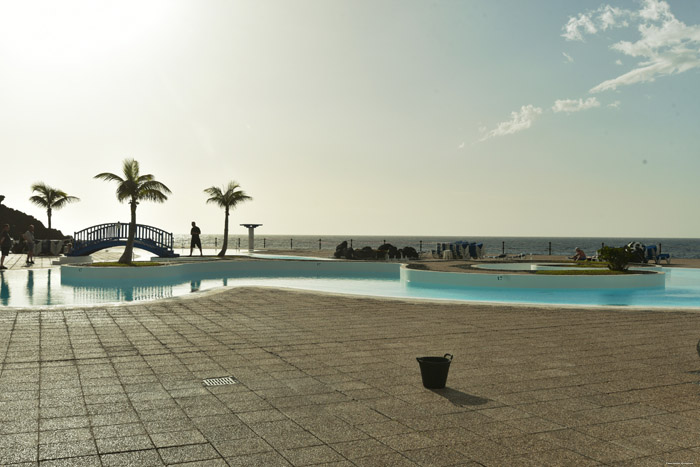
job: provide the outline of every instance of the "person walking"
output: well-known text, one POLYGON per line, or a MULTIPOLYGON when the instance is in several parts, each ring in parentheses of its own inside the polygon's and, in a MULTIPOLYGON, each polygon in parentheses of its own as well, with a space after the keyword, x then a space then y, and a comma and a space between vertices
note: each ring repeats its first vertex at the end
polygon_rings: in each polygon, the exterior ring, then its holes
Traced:
POLYGON ((4 224, 0 233, 0 248, 1 252, 0 263, 0 270, 4 270, 8 269, 4 264, 5 259, 9 254, 12 244, 12 239, 9 234, 9 224, 4 224))
POLYGON ((27 257, 26 264, 34 264, 33 258, 34 256, 34 247, 35 243, 34 230, 34 225, 29 225, 28 229, 23 235, 26 242, 27 250, 27 257))
POLYGON ((192 224, 191 233, 191 238, 190 253, 189 255, 191 258, 194 247, 197 246, 200 252, 200 256, 203 256, 202 249, 201 241, 200 237, 201 231, 196 225, 195 221, 192 221, 191 226, 192 224))

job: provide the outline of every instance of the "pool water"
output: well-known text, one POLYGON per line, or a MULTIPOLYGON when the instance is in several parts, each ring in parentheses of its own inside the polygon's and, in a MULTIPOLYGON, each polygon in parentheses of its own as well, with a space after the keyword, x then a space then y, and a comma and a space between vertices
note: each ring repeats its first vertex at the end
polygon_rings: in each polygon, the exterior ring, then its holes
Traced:
POLYGON ((531 304, 589 305, 688 308, 700 308, 700 269, 664 268, 666 275, 666 288, 597 290, 583 289, 541 289, 457 287, 416 285, 400 281, 397 267, 395 277, 384 274, 366 274, 341 277, 337 274, 325 276, 317 274, 302 276, 289 273, 268 276, 258 271, 249 276, 238 273, 200 273, 191 275, 188 280, 176 279, 154 279, 136 284, 112 283, 71 284, 62 282, 60 268, 11 270, 0 273, 0 304, 9 307, 29 307, 63 305, 81 305, 152 300, 179 296, 221 287, 266 286, 348 294, 399 298, 531 304))

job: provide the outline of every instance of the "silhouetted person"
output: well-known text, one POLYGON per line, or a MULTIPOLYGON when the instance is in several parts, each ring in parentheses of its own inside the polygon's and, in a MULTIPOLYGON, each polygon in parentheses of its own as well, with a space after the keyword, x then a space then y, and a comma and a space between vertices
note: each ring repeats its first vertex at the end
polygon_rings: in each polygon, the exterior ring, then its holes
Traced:
POLYGON ((12 244, 12 240, 9 234, 9 224, 4 224, 0 233, 0 248, 1 252, 0 265, 0 270, 4 270, 8 269, 4 264, 5 259, 9 254, 12 244))
POLYGON ((201 241, 200 237, 201 231, 196 225, 195 221, 192 221, 191 226, 192 224, 191 233, 191 241, 190 252, 189 256, 192 256, 192 253, 195 246, 199 247, 200 256, 203 256, 202 249, 201 241))
POLYGON ((33 258, 34 256, 35 237, 34 236, 34 225, 29 225, 28 229, 23 235, 26 242, 27 248, 27 257, 26 264, 34 264, 33 258))
POLYGON ((575 253, 573 257, 570 258, 574 260, 575 261, 582 261, 586 260, 586 256, 582 249, 578 248, 575 249, 575 253))

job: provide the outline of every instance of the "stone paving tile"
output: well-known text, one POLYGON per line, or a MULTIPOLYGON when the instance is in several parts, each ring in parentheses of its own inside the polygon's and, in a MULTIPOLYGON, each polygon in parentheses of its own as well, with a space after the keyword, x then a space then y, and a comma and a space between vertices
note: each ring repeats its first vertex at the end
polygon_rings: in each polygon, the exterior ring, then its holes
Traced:
POLYGON ((195 461, 175 464, 179 467, 227 467, 229 464, 223 459, 208 459, 210 460, 195 461))
POLYGON ((517 457, 517 452, 507 446, 502 445, 496 442, 486 438, 475 438, 463 444, 452 446, 452 449, 462 454, 469 459, 489 465, 504 461, 510 458, 517 457))
POLYGON ((0 449, 0 465, 12 464, 26 462, 33 462, 37 461, 38 455, 38 446, 32 446, 10 445, 12 446, 7 446, 0 449))
POLYGON ((606 463, 636 459, 640 457, 645 457, 645 455, 637 450, 626 447, 618 444, 601 441, 601 442, 578 448, 576 448, 575 452, 581 455, 597 461, 601 463, 606 463))
POLYGON ((90 440, 68 441, 64 442, 39 445, 39 460, 42 461, 49 459, 71 458, 75 457, 95 455, 97 454, 97 449, 93 440, 89 439, 90 440))
POLYGON ((0 435, 4 435, 29 432, 37 433, 39 424, 38 419, 34 418, 23 418, 17 415, 12 419, 2 419, 0 423, 0 435))
POLYGON ((206 443, 200 444, 183 445, 173 447, 159 448, 158 451, 164 462, 167 464, 205 460, 220 458, 220 456, 210 443, 206 443))
POLYGON ((208 440, 234 440, 248 438, 252 438, 260 435, 241 422, 232 422, 231 424, 225 425, 207 425, 203 426, 201 424, 199 430, 208 440))
POLYGON ((45 444, 62 443, 75 441, 88 440, 92 439, 92 434, 89 428, 71 428, 63 430, 55 430, 39 431, 39 444, 45 444))
POLYGON ((154 467, 166 465, 161 459, 157 451, 155 450, 144 450, 142 451, 133 451, 102 455, 100 457, 103 467, 154 467))
POLYGON ((82 416, 59 417, 49 418, 41 418, 39 422, 39 428, 43 431, 88 427, 90 426, 90 421, 88 417, 80 415, 82 416))
POLYGON ((118 424, 126 424, 139 422, 139 416, 133 410, 128 412, 123 412, 99 414, 90 415, 90 422, 92 426, 100 426, 118 424))
MULTIPOLYGON (((565 465, 580 466, 598 466, 605 465, 598 461, 566 449, 548 450, 547 451, 531 453, 518 458, 520 464, 527 465, 528 461, 531 465, 546 466, 561 466, 565 465)), ((629 465, 636 465, 636 459, 628 458, 629 465)))
POLYGON ((400 434, 413 432, 415 430, 406 425, 394 420, 390 420, 374 423, 361 424, 357 425, 357 428, 375 438, 385 437, 400 434))
POLYGON ((393 467, 416 466, 418 464, 401 454, 396 453, 382 455, 363 457, 353 461, 358 467, 382 467, 389 466, 393 467))
POLYGON ((110 412, 117 412, 124 411, 121 406, 131 407, 128 396, 123 393, 112 393, 110 394, 105 394, 85 395, 85 402, 88 407, 95 405, 100 405, 109 404, 115 408, 110 412))
POLYGON ((506 424, 523 432, 531 434, 558 430, 564 428, 561 424, 555 423, 543 418, 533 416, 533 417, 509 419, 503 422, 506 424))
POLYGON ((413 461, 422 466, 439 466, 460 465, 468 461, 468 458, 455 450, 448 447, 441 446, 441 447, 428 448, 415 450, 410 450, 405 453, 406 456, 413 461))
POLYGON ((6 434, 0 437, 0 449, 8 447, 23 446, 31 447, 37 445, 38 434, 33 431, 29 432, 6 434))
POLYGON ((219 440, 210 440, 210 442, 221 455, 227 458, 233 456, 241 456, 261 453, 274 450, 272 446, 264 440, 256 437, 257 438, 250 438, 231 440, 227 439, 219 440))
POLYGON ((375 439, 364 439, 360 440, 330 444, 332 448, 346 458, 351 460, 363 457, 377 456, 396 453, 394 450, 385 444, 375 439))
POLYGON ((265 289, 237 289, 197 297, 112 307, 13 312, 0 316, 0 341, 7 344, 0 352, 0 431, 0 440, 16 440, 0 452, 0 464, 45 460, 57 465, 72 458, 91 466, 98 460, 104 465, 162 465, 169 462, 202 465, 282 465, 313 463, 333 465, 436 465, 482 463, 486 465, 586 465, 660 462, 673 454, 696 460, 700 455, 700 405, 695 345, 700 313, 589 309, 585 310, 441 304, 344 297, 265 289), (422 387, 415 356, 454 353, 446 390, 428 391, 422 387), (233 374, 240 384, 210 388, 202 386, 202 378, 233 374))
POLYGON ((258 410, 249 412, 237 413, 238 418, 242 420, 245 423, 266 422, 268 421, 283 420, 287 418, 283 413, 275 409, 269 409, 267 410, 258 410))
POLYGON ((126 451, 130 451, 145 450, 154 447, 150 438, 145 435, 131 435, 133 436, 117 437, 103 438, 95 440, 99 453, 102 454, 114 453, 126 451))
POLYGON ((323 443, 319 439, 307 432, 299 432, 299 433, 279 435, 271 435, 265 436, 262 438, 275 449, 278 450, 290 449, 314 446, 322 444, 323 443))
POLYGON ((69 458, 46 460, 42 461, 40 465, 43 467, 101 467, 102 465, 99 456, 92 456, 70 457, 69 458))
POLYGON ((150 436, 152 441, 157 448, 178 446, 183 445, 204 443, 208 440, 197 430, 189 430, 187 431, 183 431, 151 434, 150 436))
POLYGON ((198 428, 193 421, 186 418, 171 420, 150 420, 142 422, 147 432, 152 435, 159 433, 163 433, 183 431, 194 430, 198 428))
POLYGON ((280 453, 291 463, 296 466, 300 466, 332 462, 343 460, 343 457, 330 447, 323 445, 314 446, 283 450, 280 453))
POLYGON ((445 445, 444 441, 430 436, 426 433, 408 433, 406 434, 401 434, 388 437, 380 438, 379 439, 382 443, 397 451, 401 452, 410 450, 445 445))
POLYGON ((235 467, 283 467, 293 465, 277 452, 272 451, 268 452, 246 455, 226 458, 229 465, 235 467))
POLYGON ((315 436, 326 443, 332 443, 362 439, 367 438, 367 434, 348 423, 335 417, 325 417, 314 419, 301 419, 298 424, 315 436))
POLYGON ((92 431, 96 439, 104 438, 121 437, 137 435, 146 435, 145 427, 140 423, 128 423, 126 424, 121 424, 97 426, 92 427, 92 431))
POLYGON ((648 419, 635 419, 605 423, 576 427, 577 431, 602 439, 612 440, 631 437, 641 435, 646 435, 669 430, 669 427, 655 423, 648 419))

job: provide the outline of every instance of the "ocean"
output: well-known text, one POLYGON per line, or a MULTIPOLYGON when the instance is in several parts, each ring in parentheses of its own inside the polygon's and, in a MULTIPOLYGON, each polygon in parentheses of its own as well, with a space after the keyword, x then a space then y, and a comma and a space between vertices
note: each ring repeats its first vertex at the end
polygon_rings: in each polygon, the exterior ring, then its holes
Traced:
MULTIPOLYGON (((677 258, 700 258, 700 239, 694 238, 616 238, 594 237, 494 237, 420 236, 388 236, 288 235, 255 235, 255 249, 294 250, 307 250, 333 249, 344 240, 352 244, 353 248, 361 248, 365 246, 376 248, 387 242, 398 248, 410 246, 419 251, 435 250, 438 243, 448 243, 458 241, 466 241, 484 244, 484 255, 512 254, 540 255, 547 254, 572 256, 576 247, 580 247, 588 255, 594 254, 603 244, 607 246, 623 246, 632 241, 639 242, 646 245, 661 245, 661 251, 677 258)), ((201 235, 204 249, 221 248, 222 235, 201 235)), ((234 250, 240 248, 247 249, 248 243, 247 235, 229 236, 228 248, 234 250)), ((175 249, 189 249, 190 234, 175 234, 175 249)))

